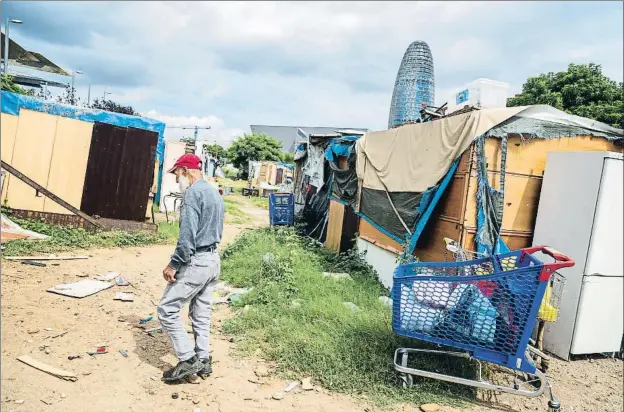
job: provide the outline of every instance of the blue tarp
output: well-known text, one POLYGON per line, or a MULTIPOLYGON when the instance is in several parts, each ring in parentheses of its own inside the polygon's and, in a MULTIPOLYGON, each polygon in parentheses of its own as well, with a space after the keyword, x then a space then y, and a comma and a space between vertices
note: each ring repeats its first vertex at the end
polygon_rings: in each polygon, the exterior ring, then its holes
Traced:
POLYGON ((99 122, 122 127, 130 127, 152 131, 158 133, 158 142, 156 150, 156 158, 159 162, 160 167, 158 174, 158 189, 155 195, 154 202, 158 204, 160 197, 160 188, 161 184, 165 145, 164 138, 165 123, 153 119, 116 113, 95 109, 85 108, 44 101, 34 97, 3 91, 1 93, 1 111, 4 113, 17 116, 22 108, 26 109, 79 120, 92 123, 99 122))

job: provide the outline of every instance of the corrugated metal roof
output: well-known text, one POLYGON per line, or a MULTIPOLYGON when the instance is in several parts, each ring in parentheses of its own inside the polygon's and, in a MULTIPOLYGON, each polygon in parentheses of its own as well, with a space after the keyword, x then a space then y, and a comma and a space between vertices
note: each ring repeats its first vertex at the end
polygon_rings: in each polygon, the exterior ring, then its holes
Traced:
POLYGON ((294 152, 297 140, 301 140, 301 137, 296 130, 300 129, 305 133, 309 135, 313 134, 317 135, 334 134, 340 130, 351 130, 363 132, 367 132, 369 130, 364 128, 342 127, 318 127, 296 126, 281 126, 259 125, 250 125, 251 133, 264 133, 274 138, 282 143, 282 150, 287 151, 294 152))

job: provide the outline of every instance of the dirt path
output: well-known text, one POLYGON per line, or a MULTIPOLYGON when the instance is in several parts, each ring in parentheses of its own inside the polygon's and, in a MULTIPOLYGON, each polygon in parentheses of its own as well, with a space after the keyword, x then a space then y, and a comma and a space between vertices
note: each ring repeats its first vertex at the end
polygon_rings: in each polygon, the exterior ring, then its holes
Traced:
MULTIPOLYGON (((290 383, 273 377, 259 381, 253 372, 262 362, 258 360, 242 360, 229 355, 236 345, 220 333, 221 320, 232 315, 226 306, 218 305, 213 315, 212 337, 214 376, 197 384, 166 385, 159 380, 162 370, 175 362, 169 343, 165 335, 149 336, 136 327, 139 319, 156 315, 155 306, 165 285, 160 274, 174 246, 169 245, 140 248, 93 250, 88 260, 60 261, 58 266, 37 267, 2 261, 1 307, 2 311, 2 411, 59 411, 72 412, 147 411, 151 412, 190 411, 239 412, 272 410, 305 412, 322 411, 373 411, 377 409, 349 397, 328 393, 322 389, 304 392, 297 389, 285 394, 283 401, 271 399, 273 394, 284 389, 290 383), (103 274, 110 271, 122 272, 134 285, 130 288, 115 287, 84 299, 74 299, 45 292, 49 287, 103 274), (67 382, 29 367, 16 360, 18 356, 26 354, 47 364, 78 374, 78 382, 67 382), (113 301, 115 291, 130 289, 136 294, 133 302, 113 301), (101 345, 109 345, 109 354, 94 356, 85 354, 101 345), (68 356, 81 355, 80 359, 68 360, 68 356), (123 357, 118 350, 126 350, 129 357, 123 357), (171 398, 174 392, 178 394, 178 399, 171 398)), ((622 409, 622 363, 608 358, 591 363, 584 361, 571 363, 557 362, 552 367, 555 383, 564 404, 572 406, 565 411, 618 411, 622 409)), ((512 397, 500 397, 497 409, 475 406, 474 411, 497 410, 516 411, 535 410, 545 404, 545 399, 526 401, 512 397)), ((225 225, 224 245, 247 227, 266 224, 267 211, 256 211, 252 224, 243 226, 225 225)), ((417 407, 405 405, 394 409, 402 411, 415 411, 417 407)), ((245 209, 255 207, 245 201, 245 209)), ((158 326, 156 319, 147 326, 158 326)))

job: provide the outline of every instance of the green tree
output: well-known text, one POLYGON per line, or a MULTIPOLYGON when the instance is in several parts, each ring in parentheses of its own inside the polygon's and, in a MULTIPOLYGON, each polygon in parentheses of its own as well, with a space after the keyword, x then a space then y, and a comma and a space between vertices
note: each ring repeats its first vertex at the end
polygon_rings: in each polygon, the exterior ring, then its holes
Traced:
POLYGON ((212 156, 217 159, 222 159, 227 157, 227 151, 220 145, 216 143, 212 144, 204 144, 203 147, 203 151, 206 152, 211 153, 212 156))
POLYGON ((28 95, 32 95, 32 92, 27 90, 13 82, 13 77, 10 75, 6 75, 2 74, 0 78, 1 89, 10 92, 20 94, 28 95))
POLYGON ((506 102, 508 107, 541 104, 546 104, 575 115, 597 120, 615 127, 624 128, 624 83, 617 83, 603 74, 600 65, 591 63, 589 64, 569 64, 567 71, 543 74, 529 78, 523 86, 522 93, 506 102))
POLYGON ((282 159, 282 154, 281 143, 272 137, 263 133, 257 134, 245 134, 239 137, 235 140, 227 151, 228 157, 234 166, 240 170, 243 178, 247 178, 248 168, 248 161, 261 161, 265 160, 270 161, 277 161, 282 159))
POLYGON ((294 154, 289 152, 283 152, 282 157, 282 161, 289 164, 294 164, 294 154))

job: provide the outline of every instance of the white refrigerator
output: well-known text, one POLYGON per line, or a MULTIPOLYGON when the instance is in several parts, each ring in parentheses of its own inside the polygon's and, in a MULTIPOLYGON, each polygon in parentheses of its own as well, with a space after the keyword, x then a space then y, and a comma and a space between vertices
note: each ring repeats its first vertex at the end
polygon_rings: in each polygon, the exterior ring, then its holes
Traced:
POLYGON ((572 355, 616 352, 620 350, 624 332, 623 221, 623 157, 621 153, 605 152, 554 152, 548 154, 542 185, 533 241, 533 245, 548 245, 571 257, 577 263, 574 267, 562 269, 559 273, 567 279, 561 301, 558 322, 546 324, 543 343, 546 350, 566 360, 572 355))

